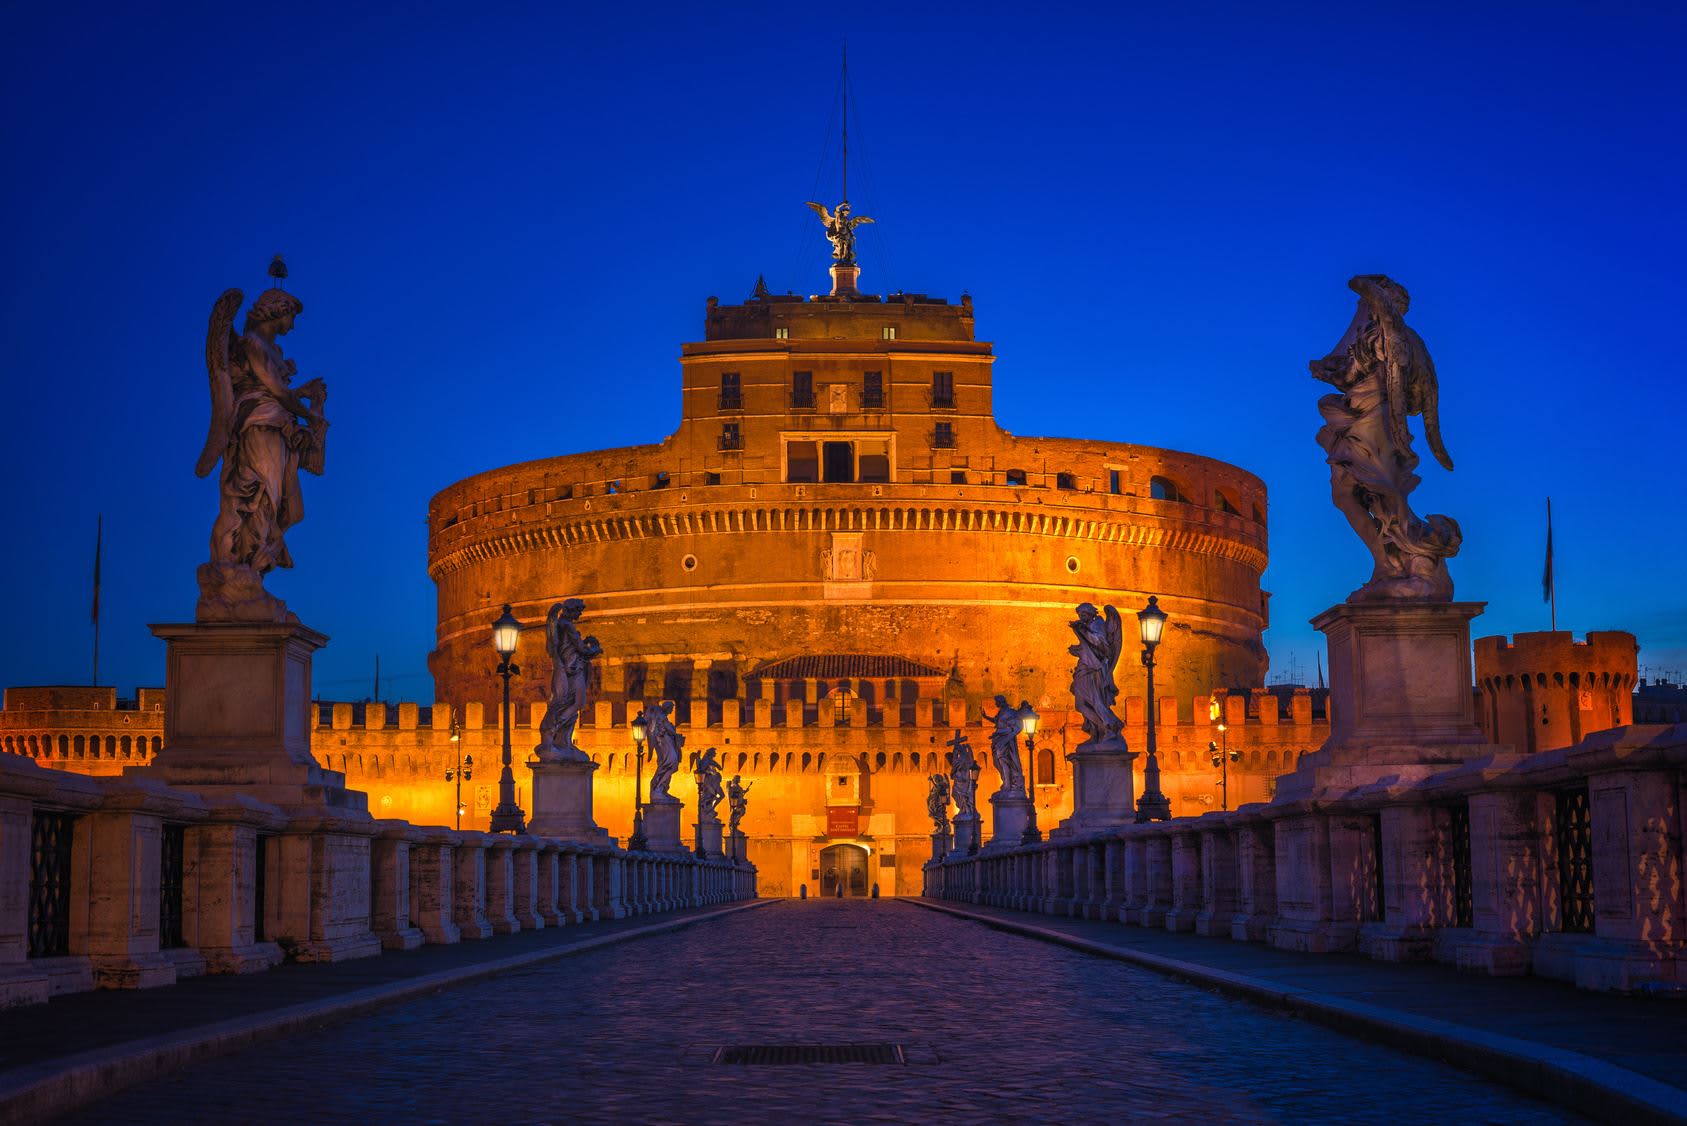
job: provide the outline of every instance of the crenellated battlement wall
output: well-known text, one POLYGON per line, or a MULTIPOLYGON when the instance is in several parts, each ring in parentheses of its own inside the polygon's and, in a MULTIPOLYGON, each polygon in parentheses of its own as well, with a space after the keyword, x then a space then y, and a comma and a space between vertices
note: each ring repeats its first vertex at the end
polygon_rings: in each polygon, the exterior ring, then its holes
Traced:
POLYGON ((1571 631, 1542 632, 1477 638, 1474 643, 1476 684, 1481 694, 1480 719, 1490 742, 1509 745, 1524 753, 1536 753, 1573 745, 1590 733, 1633 723, 1633 695, 1638 681, 1638 645, 1634 634, 1623 631, 1589 631, 1584 641, 1576 641, 1571 631))

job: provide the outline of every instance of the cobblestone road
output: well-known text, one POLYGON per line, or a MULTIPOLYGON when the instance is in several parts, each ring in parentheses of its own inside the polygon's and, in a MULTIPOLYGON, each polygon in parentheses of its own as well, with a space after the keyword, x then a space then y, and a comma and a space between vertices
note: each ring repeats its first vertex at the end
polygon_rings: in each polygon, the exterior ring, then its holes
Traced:
POLYGON ((330 1026, 305 1040, 275 1042, 127 1091, 74 1119, 80 1122, 474 1123, 815 1122, 853 1123, 1443 1121, 1527 1123, 1576 1120, 1448 1067, 1361 1042, 1142 970, 892 901, 815 901, 780 904, 543 965, 330 1026), (896 1042, 908 1047, 907 1065, 726 1066, 710 1063, 716 1047, 735 1044, 896 1042))

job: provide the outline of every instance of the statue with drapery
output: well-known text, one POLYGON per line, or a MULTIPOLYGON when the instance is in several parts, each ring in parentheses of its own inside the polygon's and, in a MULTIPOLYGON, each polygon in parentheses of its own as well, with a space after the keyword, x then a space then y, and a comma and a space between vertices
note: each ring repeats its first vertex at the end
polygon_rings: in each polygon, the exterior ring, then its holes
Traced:
POLYGON ((1085 603, 1076 607, 1077 618, 1069 624, 1078 641, 1068 650, 1077 659, 1071 689, 1087 738, 1080 748, 1123 748, 1122 721, 1113 708, 1118 695, 1114 671, 1123 647, 1122 620, 1116 608, 1109 605, 1102 614, 1093 604, 1085 603))

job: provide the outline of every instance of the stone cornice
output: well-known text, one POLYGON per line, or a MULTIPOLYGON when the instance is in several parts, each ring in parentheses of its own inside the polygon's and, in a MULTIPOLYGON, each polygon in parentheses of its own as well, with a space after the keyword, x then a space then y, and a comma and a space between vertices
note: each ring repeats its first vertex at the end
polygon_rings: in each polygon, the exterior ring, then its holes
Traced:
POLYGON ((838 531, 986 532, 1183 551, 1236 561, 1260 573, 1267 564, 1266 550, 1242 539, 1203 529, 1180 527, 1166 520, 1142 520, 1134 514, 1067 513, 1035 507, 928 500, 914 502, 898 497, 894 504, 841 504, 835 503, 686 507, 653 512, 594 515, 587 513, 519 528, 454 547, 429 560, 429 575, 436 581, 465 567, 499 557, 590 544, 692 535, 838 531))

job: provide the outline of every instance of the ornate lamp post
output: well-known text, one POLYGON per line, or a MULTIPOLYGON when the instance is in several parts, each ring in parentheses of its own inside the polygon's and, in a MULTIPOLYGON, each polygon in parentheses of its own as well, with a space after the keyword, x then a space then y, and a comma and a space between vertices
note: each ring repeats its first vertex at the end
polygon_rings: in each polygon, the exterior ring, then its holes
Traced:
POLYGON ((503 703, 502 718, 503 738, 499 805, 492 811, 489 829, 493 832, 521 833, 525 831, 524 813, 515 801, 513 775, 511 763, 511 722, 510 679, 521 672, 513 661, 520 630, 520 623, 513 615, 509 604, 504 604, 502 615, 493 624, 493 644, 501 659, 497 672, 503 679, 503 703))
POLYGON ((1037 822, 1035 799, 1036 789, 1036 753, 1034 737, 1039 723, 1039 715, 1033 710, 1028 708, 1021 714, 1021 729, 1024 735, 1027 752, 1027 788, 1031 802, 1027 824, 1022 837, 1022 842, 1028 844, 1040 841, 1042 837, 1037 822))
POLYGON ((456 783, 456 828, 461 829, 461 818, 464 812, 461 792, 462 782, 472 780, 473 755, 463 756, 461 746, 461 727, 454 717, 450 729, 450 740, 457 759, 455 768, 447 768, 444 773, 445 781, 456 783))
POLYGON ((1161 638, 1167 615, 1157 607, 1157 596, 1150 596, 1147 607, 1138 613, 1140 635, 1143 646, 1142 662, 1146 670, 1147 694, 1146 762, 1144 768, 1144 788, 1138 802, 1136 819, 1139 823, 1154 820, 1170 820, 1170 802, 1161 792, 1156 740, 1157 708, 1153 679, 1154 663, 1153 653, 1161 638))
POLYGON ((632 832, 628 840, 628 850, 633 851, 643 851, 647 846, 642 817, 642 767, 646 730, 641 714, 632 720, 630 727, 636 744, 635 807, 632 832))
POLYGON ((1227 742, 1227 725, 1221 722, 1217 726, 1222 742, 1209 741, 1209 752, 1213 764, 1221 769, 1221 809, 1228 810, 1228 762, 1239 761, 1241 751, 1229 752, 1227 742))

